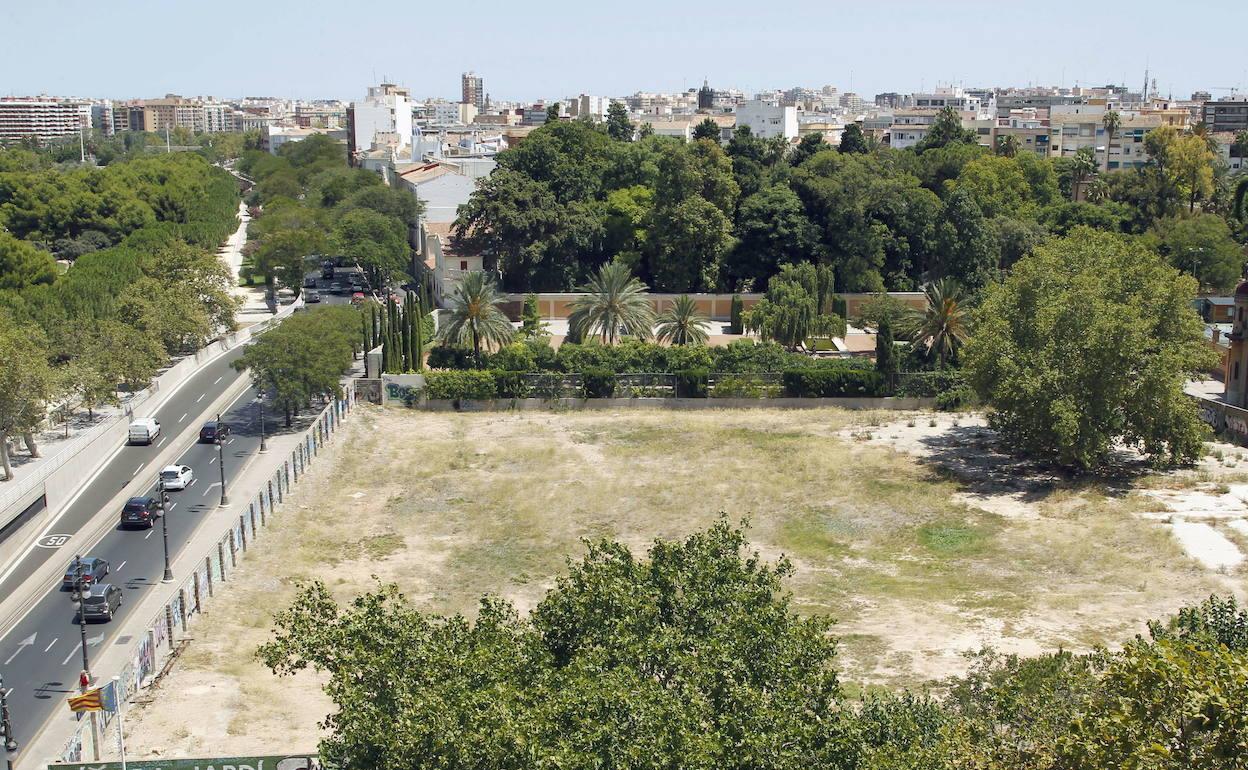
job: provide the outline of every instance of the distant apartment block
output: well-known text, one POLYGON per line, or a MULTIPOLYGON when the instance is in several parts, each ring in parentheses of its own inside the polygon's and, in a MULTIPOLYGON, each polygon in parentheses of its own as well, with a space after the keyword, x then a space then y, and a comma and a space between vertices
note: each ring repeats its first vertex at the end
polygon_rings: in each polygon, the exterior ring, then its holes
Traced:
POLYGON ((799 132, 795 106, 783 105, 775 101, 763 100, 747 100, 736 108, 736 126, 749 126, 753 135, 763 138, 782 137, 789 140, 797 139, 799 132))
POLYGON ((360 161, 363 155, 376 149, 392 155, 402 155, 405 148, 409 155, 413 131, 413 110, 409 90, 391 83, 383 83, 369 89, 365 99, 351 103, 347 110, 349 158, 353 165, 361 165, 360 161))
POLYGON ((1212 133, 1248 131, 1248 95, 1235 95, 1215 101, 1206 101, 1203 106, 1202 119, 1212 133))
POLYGON ((483 78, 474 72, 469 71, 462 74, 461 79, 462 103, 474 105, 478 112, 486 110, 486 96, 484 90, 483 78))
POLYGON ((63 137, 78 134, 80 130, 91 128, 91 106, 85 102, 40 96, 42 97, 0 97, 0 142, 11 143, 33 138, 41 144, 63 137))

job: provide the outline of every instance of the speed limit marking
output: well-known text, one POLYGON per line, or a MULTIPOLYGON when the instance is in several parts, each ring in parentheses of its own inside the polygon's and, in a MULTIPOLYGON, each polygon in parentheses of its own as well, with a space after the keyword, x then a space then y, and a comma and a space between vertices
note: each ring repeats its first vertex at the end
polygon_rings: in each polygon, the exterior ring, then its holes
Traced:
POLYGON ((56 549, 61 547, 67 543, 70 539, 70 535, 58 534, 42 536, 35 545, 42 548, 56 549))

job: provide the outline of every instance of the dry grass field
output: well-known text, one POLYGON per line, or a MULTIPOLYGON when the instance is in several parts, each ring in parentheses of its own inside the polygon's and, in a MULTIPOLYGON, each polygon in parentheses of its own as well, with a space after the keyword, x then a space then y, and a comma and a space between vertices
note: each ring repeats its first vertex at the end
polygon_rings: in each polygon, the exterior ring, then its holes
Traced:
POLYGON ((963 652, 986 645, 1023 653, 1118 642, 1142 630, 1144 622, 1216 592, 1243 592, 1245 569, 1211 571, 1187 555, 1166 527, 1157 494, 1207 487, 1220 494, 1248 470, 1243 457, 1232 454, 1196 471, 1093 483, 1070 483, 1009 462, 984 448, 984 431, 966 416, 763 410, 684 412, 625 410, 618 412, 442 414, 365 407, 358 410, 327 460, 319 463, 242 565, 237 580, 209 606, 212 617, 150 706, 136 710, 129 729, 135 754, 242 754, 315 745, 316 723, 330 708, 311 674, 278 681, 252 659, 254 648, 267 638, 272 613, 289 603, 298 581, 321 578, 344 600, 382 582, 394 582, 427 612, 472 614, 481 594, 501 594, 525 610, 538 602, 566 561, 582 554, 581 538, 617 537, 640 551, 655 537, 679 538, 725 514, 734 521, 748 519, 753 546, 770 559, 785 555, 798 567, 791 588, 800 611, 837 617, 844 682, 915 686, 963 670, 963 652))

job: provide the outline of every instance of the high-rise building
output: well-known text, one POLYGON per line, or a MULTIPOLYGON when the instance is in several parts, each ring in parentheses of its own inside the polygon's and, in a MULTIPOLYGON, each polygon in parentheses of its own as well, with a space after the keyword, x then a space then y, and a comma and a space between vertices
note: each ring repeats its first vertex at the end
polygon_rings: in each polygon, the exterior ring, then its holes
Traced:
POLYGON ((462 93, 461 103, 472 104, 481 112, 486 108, 486 102, 483 78, 474 72, 469 71, 462 74, 461 79, 462 93))
POLYGON ((704 78, 704 84, 698 92, 698 110, 709 110, 713 108, 715 94, 714 90, 710 88, 707 79, 704 78))
POLYGON ((1202 119, 1211 132, 1230 132, 1235 133, 1248 129, 1248 95, 1232 95, 1216 101, 1208 101, 1203 104, 1202 119))
POLYGON ((91 125, 91 108, 88 103, 52 97, 42 96, 38 97, 0 97, 0 142, 15 142, 32 137, 41 144, 60 137, 78 134, 81 129, 89 129, 91 125))
POLYGON ((368 152, 375 143, 393 145, 396 153, 402 154, 405 147, 409 153, 413 134, 412 105, 409 90, 391 83, 383 83, 378 86, 369 88, 367 97, 363 100, 351 103, 347 113, 349 158, 353 164, 361 154, 368 152))

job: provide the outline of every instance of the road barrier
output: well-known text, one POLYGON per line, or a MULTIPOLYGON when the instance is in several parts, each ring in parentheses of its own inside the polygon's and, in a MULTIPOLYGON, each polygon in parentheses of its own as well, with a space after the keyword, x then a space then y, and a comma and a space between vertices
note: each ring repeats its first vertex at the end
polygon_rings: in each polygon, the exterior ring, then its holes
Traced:
MULTIPOLYGON (((195 571, 172 591, 168 600, 145 627, 130 651, 129 661, 118 675, 122 697, 127 699, 150 685, 174 653, 178 641, 187 637, 188 631, 216 592, 231 579, 246 551, 254 546, 265 527, 281 520, 278 514, 294 483, 305 476, 306 469, 318 456, 320 450, 338 430, 354 408, 356 397, 353 389, 349 384, 343 398, 334 400, 323 409, 305 431, 298 444, 251 497, 243 511, 209 549, 197 559, 195 571)), ((90 724, 84 721, 62 747, 58 762, 77 762, 94 753, 90 724)), ((110 712, 101 712, 102 723, 99 732, 103 735, 113 716, 110 712)), ((101 748, 109 742, 101 738, 101 748)))

